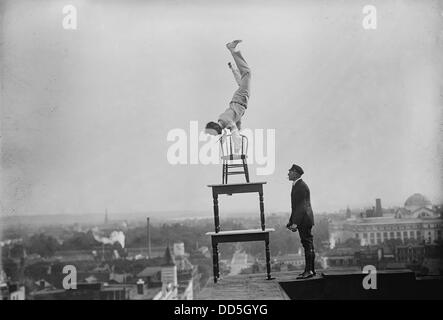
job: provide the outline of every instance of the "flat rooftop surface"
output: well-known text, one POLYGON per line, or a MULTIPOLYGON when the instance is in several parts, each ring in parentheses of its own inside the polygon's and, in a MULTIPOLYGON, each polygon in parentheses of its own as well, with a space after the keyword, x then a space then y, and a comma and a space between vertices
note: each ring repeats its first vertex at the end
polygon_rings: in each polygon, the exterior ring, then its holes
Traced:
MULTIPOLYGON (((206 287, 200 292, 196 298, 198 300, 289 300, 289 298, 279 284, 279 281, 294 281, 295 279, 302 270, 297 271, 275 272, 270 275, 276 279, 270 280, 266 280, 266 273, 231 275, 220 278, 216 284, 213 283, 213 279, 211 276, 206 287)), ((310 281, 308 280, 298 280, 301 281, 310 281)))

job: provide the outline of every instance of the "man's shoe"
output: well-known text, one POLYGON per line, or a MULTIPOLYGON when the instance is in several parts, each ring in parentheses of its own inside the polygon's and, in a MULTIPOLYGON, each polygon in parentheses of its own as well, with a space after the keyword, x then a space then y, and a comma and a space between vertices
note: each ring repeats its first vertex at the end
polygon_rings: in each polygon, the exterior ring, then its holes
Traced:
POLYGON ((305 272, 298 276, 296 279, 308 279, 314 277, 314 273, 311 271, 305 271, 305 272))

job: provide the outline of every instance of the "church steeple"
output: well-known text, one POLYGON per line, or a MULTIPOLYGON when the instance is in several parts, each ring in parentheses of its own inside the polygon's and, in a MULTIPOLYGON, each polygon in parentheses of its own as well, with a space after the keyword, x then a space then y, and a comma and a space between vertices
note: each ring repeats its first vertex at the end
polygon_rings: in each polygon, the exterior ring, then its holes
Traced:
POLYGON ((108 216, 107 208, 106 207, 105 212, 104 224, 108 224, 109 221, 108 216))
POLYGON ((163 262, 162 266, 176 266, 176 263, 174 258, 169 247, 169 242, 168 245, 167 245, 164 257, 164 264, 163 262))
POLYGON ((173 256, 169 247, 169 241, 165 251, 164 262, 161 268, 161 272, 162 292, 163 296, 167 296, 167 294, 172 292, 172 295, 176 297, 177 295, 178 282, 177 273, 177 267, 173 256))
POLYGON ((351 211, 349 207, 350 206, 347 206, 346 213, 346 217, 347 219, 351 218, 351 211))

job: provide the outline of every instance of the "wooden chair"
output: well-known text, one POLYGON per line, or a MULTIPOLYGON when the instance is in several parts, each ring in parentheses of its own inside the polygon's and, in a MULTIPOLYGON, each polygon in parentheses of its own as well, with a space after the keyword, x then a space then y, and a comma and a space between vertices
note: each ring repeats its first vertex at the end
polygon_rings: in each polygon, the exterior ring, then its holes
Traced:
POLYGON ((220 139, 221 155, 222 162, 223 166, 222 175, 222 184, 228 184, 228 176, 231 175, 244 174, 247 183, 249 183, 249 175, 247 161, 248 140, 246 136, 241 135, 241 150, 240 154, 233 154, 233 145, 232 136, 229 134, 220 139), (229 170, 235 168, 243 168, 239 171, 233 171, 229 170), (238 163, 239 160, 242 163, 238 163))

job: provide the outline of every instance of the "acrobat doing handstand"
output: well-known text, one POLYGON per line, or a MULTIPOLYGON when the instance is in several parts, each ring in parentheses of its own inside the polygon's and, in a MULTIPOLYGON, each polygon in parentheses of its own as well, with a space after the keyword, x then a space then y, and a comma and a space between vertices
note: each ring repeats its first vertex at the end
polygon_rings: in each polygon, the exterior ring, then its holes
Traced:
POLYGON ((250 90, 250 83, 251 75, 250 68, 240 52, 236 47, 242 40, 235 40, 225 45, 231 53, 237 67, 238 68, 233 67, 231 63, 228 63, 229 68, 232 70, 234 77, 238 85, 238 88, 235 92, 229 104, 229 106, 219 117, 217 122, 211 122, 207 123, 205 132, 215 136, 223 134, 223 129, 229 129, 231 134, 235 153, 239 153, 241 149, 241 137, 239 131, 241 128, 241 120, 247 108, 250 90))

